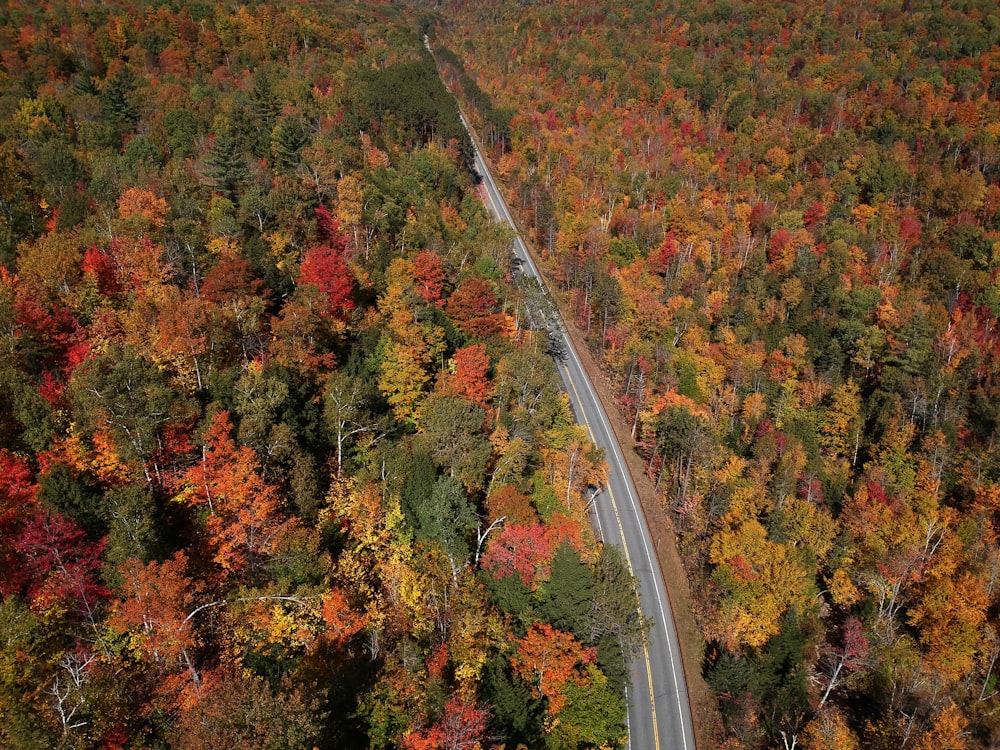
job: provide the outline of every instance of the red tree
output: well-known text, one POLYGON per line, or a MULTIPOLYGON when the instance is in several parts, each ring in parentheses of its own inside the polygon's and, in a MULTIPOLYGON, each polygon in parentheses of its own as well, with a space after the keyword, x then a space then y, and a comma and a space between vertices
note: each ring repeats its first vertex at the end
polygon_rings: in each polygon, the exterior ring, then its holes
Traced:
POLYGON ((111 296, 117 294, 120 290, 115 271, 114 262, 108 253, 95 245, 91 245, 85 252, 82 263, 82 272, 85 278, 89 277, 93 278, 99 292, 104 295, 111 296))
POLYGON ((426 302, 440 307, 444 305, 442 295, 445 277, 443 266, 440 256, 435 252, 428 250, 423 250, 413 258, 414 276, 414 285, 417 292, 426 302))
POLYGON ((328 212, 321 208, 316 211, 321 243, 305 251, 297 282, 299 286, 309 284, 314 285, 320 292, 325 301, 324 312, 330 316, 341 320, 346 319, 355 306, 351 296, 354 284, 354 277, 345 259, 345 253, 349 240, 340 230, 339 222, 329 217, 328 212))
POLYGON ((489 394, 491 384, 488 372, 490 361, 484 344, 476 344, 456 350, 453 359, 455 364, 454 383, 458 394, 485 407, 489 394))
POLYGON ((448 301, 447 312, 467 335, 482 338, 486 338, 501 331, 501 320, 496 313, 497 299, 492 286, 489 282, 481 278, 473 276, 466 279, 452 294, 448 301))
POLYGON ((870 646, 864 634, 861 622, 855 617, 849 617, 843 624, 842 632, 843 644, 838 648, 827 644, 822 651, 822 662, 826 670, 829 681, 820 701, 820 707, 826 702, 830 694, 841 681, 843 669, 851 671, 862 665, 869 654, 870 646))
MULTIPOLYGON (((0 539, 9 540, 17 538, 24 525, 35 511, 37 486, 25 461, 11 454, 7 450, 0 449, 0 539)), ((23 582, 20 561, 13 544, 5 543, 0 545, 0 594, 7 596, 14 593, 17 588, 17 582, 23 582)))
POLYGON ((57 603, 66 606, 81 619, 95 623, 95 606, 110 593, 100 580, 104 542, 93 542, 88 539, 86 533, 70 519, 48 510, 40 510, 27 523, 13 545, 20 562, 19 576, 21 587, 35 610, 46 610, 57 603))
POLYGON ((482 746, 489 716, 489 710, 478 708, 475 704, 456 694, 451 696, 445 705, 440 719, 428 726, 417 729, 404 737, 402 743, 403 750, 473 750, 482 746))
POLYGON ((483 568, 490 572, 495 578, 503 578, 517 575, 525 585, 531 586, 539 573, 545 576, 547 567, 554 553, 551 539, 545 526, 539 523, 531 524, 508 523, 492 539, 482 561, 483 568))

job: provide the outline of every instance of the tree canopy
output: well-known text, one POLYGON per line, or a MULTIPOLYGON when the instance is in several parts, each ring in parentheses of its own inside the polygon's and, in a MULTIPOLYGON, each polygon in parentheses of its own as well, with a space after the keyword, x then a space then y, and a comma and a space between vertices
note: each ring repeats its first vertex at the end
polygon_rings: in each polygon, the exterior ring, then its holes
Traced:
POLYGON ((509 232, 494 226, 476 194, 469 135, 424 43, 425 13, 392 4, 254 2, 237 5, 148 1, 97 3, 8 3, 0 15, 0 565, 0 745, 21 748, 499 748, 521 740, 544 747, 612 747, 623 743, 625 646, 639 636, 626 609, 591 616, 592 600, 565 592, 575 578, 634 586, 626 570, 608 569, 575 486, 548 484, 566 446, 558 431, 571 419, 553 365, 525 325, 527 300, 514 283, 509 232), (499 567, 513 527, 526 520, 546 542, 536 558, 522 611, 511 612, 499 567), (525 640, 559 625, 568 679, 523 678, 546 668, 546 652, 525 640), (508 397, 528 382, 537 392, 508 397))
POLYGON ((498 171, 518 220, 533 240, 541 267, 608 377, 658 497, 646 509, 674 522, 704 640, 703 673, 715 691, 723 720, 708 742, 726 748, 991 746, 997 731, 995 537, 997 403, 996 277, 1000 236, 1000 152, 999 17, 990 2, 873 4, 660 0, 615 5, 603 2, 477 3, 443 2, 431 43, 498 171))

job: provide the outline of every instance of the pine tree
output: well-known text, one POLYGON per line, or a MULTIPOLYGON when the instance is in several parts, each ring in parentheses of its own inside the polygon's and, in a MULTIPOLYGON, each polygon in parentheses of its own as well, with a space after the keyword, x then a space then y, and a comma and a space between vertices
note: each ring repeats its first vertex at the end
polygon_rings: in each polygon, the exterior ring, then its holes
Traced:
POLYGON ((293 173, 301 160, 300 153, 303 147, 308 144, 309 139, 299 118, 283 118, 274 128, 271 134, 271 152, 276 172, 293 173))
POLYGON ((249 177, 249 172, 239 144, 228 128, 216 133, 207 157, 208 174, 212 183, 219 192, 228 199, 236 203, 239 190, 249 177))
POLYGON ((128 68, 123 67, 111 78, 106 82, 101 97, 101 103, 102 111, 106 118, 113 126, 119 138, 134 130, 139 118, 139 111, 133 100, 134 90, 134 76, 128 68))

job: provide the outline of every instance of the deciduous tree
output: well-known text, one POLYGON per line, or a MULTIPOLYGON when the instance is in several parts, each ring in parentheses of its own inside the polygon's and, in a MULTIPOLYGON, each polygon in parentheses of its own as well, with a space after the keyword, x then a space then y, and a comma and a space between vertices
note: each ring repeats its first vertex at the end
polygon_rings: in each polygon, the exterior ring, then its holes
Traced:
POLYGON ((187 491, 183 497, 192 505, 205 507, 208 512, 205 525, 212 548, 213 560, 229 575, 256 574, 274 549, 280 532, 285 523, 276 488, 264 482, 260 475, 258 458, 250 446, 237 446, 231 435, 232 427, 227 411, 219 411, 213 418, 206 431, 201 449, 201 459, 190 468, 186 476, 187 491))
POLYGON ((588 666, 594 663, 596 656, 593 649, 586 648, 569 633, 558 630, 547 624, 533 624, 525 635, 516 641, 516 650, 511 659, 511 664, 515 672, 530 685, 534 696, 547 698, 547 712, 553 716, 560 714, 566 704, 567 694, 571 687, 584 687, 588 680, 588 666))

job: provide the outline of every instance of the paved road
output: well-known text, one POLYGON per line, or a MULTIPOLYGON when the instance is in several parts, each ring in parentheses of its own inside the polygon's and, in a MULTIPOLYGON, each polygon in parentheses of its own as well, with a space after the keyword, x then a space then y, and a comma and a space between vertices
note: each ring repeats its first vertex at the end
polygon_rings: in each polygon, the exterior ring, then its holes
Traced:
MULTIPOLYGON (((595 443, 605 450, 609 471, 609 486, 595 500, 597 528, 605 541, 622 547, 631 570, 639 582, 642 612, 654 622, 645 650, 632 664, 628 712, 630 747, 634 750, 696 750, 687 689, 673 617, 648 528, 639 505, 638 497, 607 416, 568 336, 561 328, 557 334, 563 337, 566 357, 557 364, 578 421, 588 429, 595 443)), ((487 206, 495 218, 516 228, 508 209, 477 146, 475 153, 476 167, 483 179, 487 206)), ((521 237, 516 236, 513 247, 525 274, 541 278, 521 237)))

